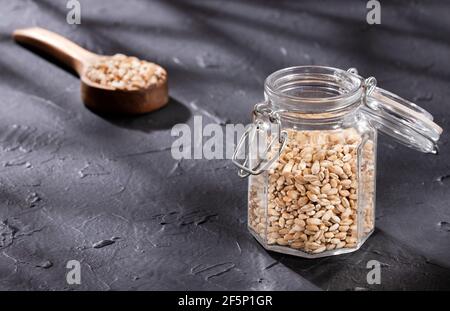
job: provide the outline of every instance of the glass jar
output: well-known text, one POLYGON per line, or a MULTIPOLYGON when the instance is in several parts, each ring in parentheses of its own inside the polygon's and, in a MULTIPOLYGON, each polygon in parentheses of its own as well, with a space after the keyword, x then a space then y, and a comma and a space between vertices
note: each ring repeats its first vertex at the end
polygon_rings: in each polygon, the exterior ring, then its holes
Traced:
POLYGON ((351 252, 359 249, 374 230, 375 220, 377 131, 393 136, 399 142, 423 152, 436 153, 436 145, 442 130, 433 120, 430 114, 416 105, 377 87, 375 78, 363 79, 353 67, 346 71, 334 68, 315 66, 303 66, 283 69, 270 75, 265 82, 265 102, 255 105, 253 113, 253 123, 248 126, 235 151, 233 161, 239 168, 239 176, 249 177, 248 194, 248 227, 253 236, 268 250, 310 258, 314 258, 351 252))

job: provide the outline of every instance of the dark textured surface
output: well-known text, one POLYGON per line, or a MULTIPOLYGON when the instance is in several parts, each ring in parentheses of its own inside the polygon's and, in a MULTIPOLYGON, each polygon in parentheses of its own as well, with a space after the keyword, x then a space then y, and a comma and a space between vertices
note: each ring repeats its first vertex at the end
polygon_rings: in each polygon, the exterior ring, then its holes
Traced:
POLYGON ((331 258, 308 260, 265 252, 246 230, 246 180, 240 180, 229 161, 185 160, 177 162, 170 157, 171 127, 180 121, 192 125, 194 115, 203 115, 206 122, 249 122, 252 105, 263 98, 263 79, 274 70, 291 65, 320 64, 343 68, 357 67, 363 76, 375 75, 382 87, 414 100, 432 113, 445 130, 449 125, 450 39, 450 4, 446 1, 382 1, 382 25, 370 26, 365 23, 366 1, 118 1, 82 1, 82 25, 66 25, 66 1, 0 1, 0 205, 0 290, 50 289, 227 290, 402 289, 450 289, 450 175, 448 131, 441 138, 439 156, 425 155, 398 145, 390 139, 381 137, 379 147, 376 232, 358 252, 331 258), (61 33, 89 49, 106 54, 121 52, 157 62, 169 70, 172 102, 161 111, 140 118, 110 119, 94 114, 81 104, 77 77, 11 41, 10 35, 14 28, 39 25, 61 33), (382 285, 366 285, 366 262, 372 258, 382 262, 382 285), (82 269, 82 285, 69 286, 66 282, 66 262, 73 259, 80 260, 82 269))

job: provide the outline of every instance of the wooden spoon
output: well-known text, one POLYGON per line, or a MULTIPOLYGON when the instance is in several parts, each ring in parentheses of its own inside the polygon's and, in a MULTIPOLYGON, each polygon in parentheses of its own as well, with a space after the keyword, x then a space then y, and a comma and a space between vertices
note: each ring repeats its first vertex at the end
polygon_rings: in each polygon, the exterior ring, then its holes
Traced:
POLYGON ((49 55, 55 58, 64 64, 75 70, 81 79, 81 90, 82 98, 86 106, 98 112, 111 114, 142 114, 156 110, 167 104, 168 100, 168 87, 167 78, 161 80, 155 85, 143 89, 131 90, 116 89, 112 87, 101 85, 90 80, 86 75, 86 71, 89 66, 108 56, 99 55, 91 52, 81 47, 69 40, 57 34, 41 28, 33 28, 21 29, 14 31, 13 36, 16 41, 28 45, 32 46, 49 55))

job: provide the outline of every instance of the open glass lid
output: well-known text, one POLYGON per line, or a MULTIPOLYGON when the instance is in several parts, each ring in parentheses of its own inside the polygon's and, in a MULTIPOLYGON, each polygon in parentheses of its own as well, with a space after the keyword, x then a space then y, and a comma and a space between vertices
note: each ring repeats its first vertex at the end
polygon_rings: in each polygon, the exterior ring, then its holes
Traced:
MULTIPOLYGON (((427 153, 437 153, 437 143, 442 132, 442 128, 433 121, 433 116, 428 112, 415 104, 381 88, 376 87, 376 79, 372 77, 365 80, 365 84, 366 90, 364 110, 366 115, 373 126, 383 133, 392 137, 397 141, 411 148, 427 153)), ((353 68, 348 71, 357 75, 357 71, 353 68)))

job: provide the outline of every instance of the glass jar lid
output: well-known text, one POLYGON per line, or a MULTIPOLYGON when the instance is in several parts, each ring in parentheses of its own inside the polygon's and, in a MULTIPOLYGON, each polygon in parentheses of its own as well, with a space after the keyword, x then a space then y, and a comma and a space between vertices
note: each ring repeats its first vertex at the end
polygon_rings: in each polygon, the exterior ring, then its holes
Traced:
MULTIPOLYGON (((381 132, 392 137, 397 141, 411 148, 427 153, 437 153, 437 143, 442 132, 442 128, 433 121, 433 116, 427 111, 413 103, 381 88, 375 86, 377 81, 373 78, 367 78, 365 82, 366 93, 365 94, 363 109, 371 124, 381 132)), ((357 76, 357 70, 352 68, 348 72, 357 76)))

